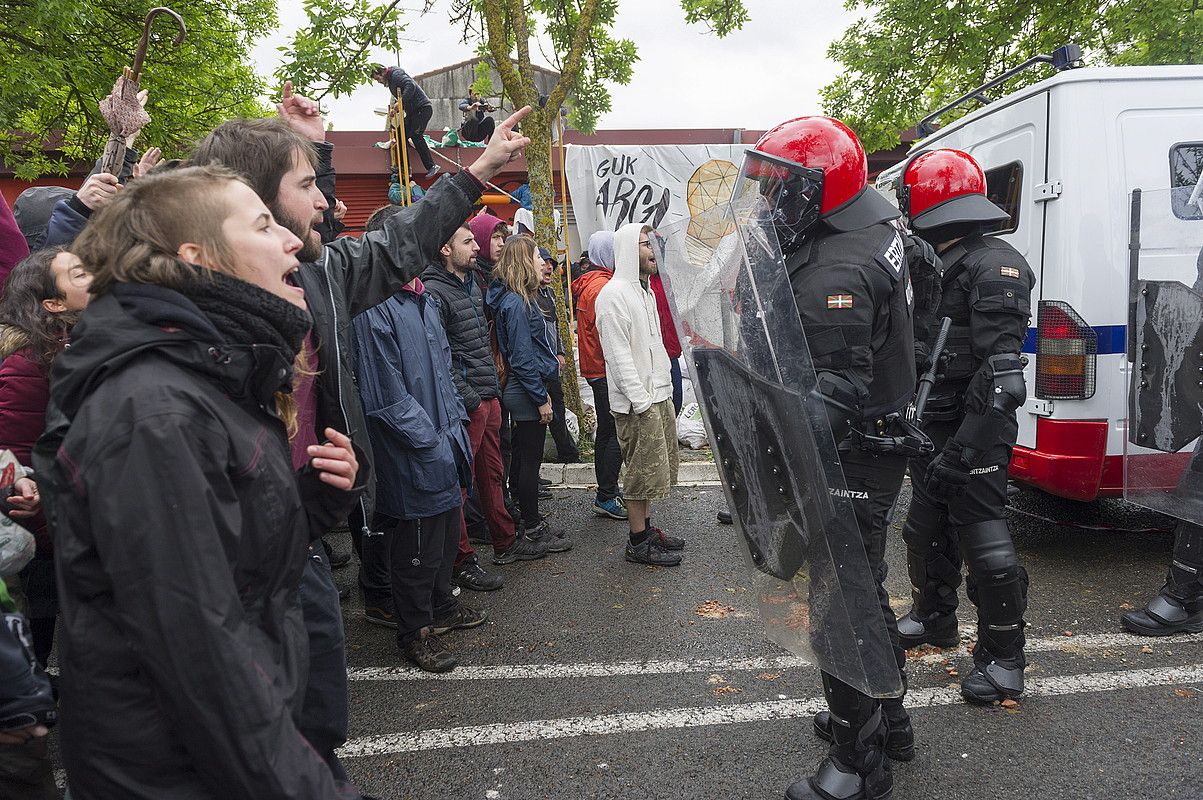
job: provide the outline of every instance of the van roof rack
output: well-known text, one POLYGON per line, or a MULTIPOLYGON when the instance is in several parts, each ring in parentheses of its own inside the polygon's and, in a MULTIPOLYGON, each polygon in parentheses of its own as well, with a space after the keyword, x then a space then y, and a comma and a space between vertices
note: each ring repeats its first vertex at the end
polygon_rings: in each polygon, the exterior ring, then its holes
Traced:
POLYGON ((1051 53, 1034 56, 1026 61, 961 96, 952 102, 927 115, 916 125, 918 137, 926 137, 935 132, 935 121, 943 114, 971 100, 976 100, 984 104, 992 101, 985 92, 1005 82, 1026 69, 1041 63, 1051 64, 1058 72, 1083 66, 1082 62, 1081 47, 1071 43, 1058 48, 1051 53))

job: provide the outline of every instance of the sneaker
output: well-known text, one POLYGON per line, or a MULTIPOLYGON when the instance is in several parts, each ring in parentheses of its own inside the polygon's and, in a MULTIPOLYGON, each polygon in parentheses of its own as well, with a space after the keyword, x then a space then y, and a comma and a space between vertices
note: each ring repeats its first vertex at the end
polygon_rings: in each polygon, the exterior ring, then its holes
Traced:
POLYGON ((729 510, 725 509, 717 512, 717 520, 720 524, 729 525, 733 525, 734 522, 732 514, 729 510))
POLYGON ((369 604, 365 602, 364 615, 365 620, 372 624, 395 629, 399 626, 395 612, 391 598, 385 601, 369 604))
POLYGON ((545 557, 548 551, 544 543, 532 539, 524 534, 516 536, 514 543, 508 548, 504 550, 494 550, 493 563, 499 565, 509 564, 518 561, 532 561, 545 557))
POLYGON ((488 618, 486 611, 476 609, 461 602, 457 604, 454 610, 442 617, 434 620, 431 627, 431 632, 437 635, 442 635, 453 630, 474 628, 483 624, 488 618))
POLYGON ((540 486, 538 494, 538 500, 547 500, 554 499, 554 496, 550 489, 540 486))
POLYGON ((569 539, 563 529, 553 529, 545 519, 536 528, 528 529, 525 535, 531 539, 545 546, 548 553, 559 553, 571 550, 574 543, 569 539))
POLYGON ((625 550, 625 559, 630 562, 661 566, 675 566, 681 563, 682 557, 680 553, 667 550, 660 543, 658 537, 653 534, 648 536, 641 544, 628 543, 625 550))
POLYGON ((617 520, 628 520, 628 513, 624 505, 620 499, 616 497, 605 501, 595 500, 592 508, 596 515, 617 520))
POLYGON ((540 487, 548 487, 552 485, 552 480, 539 477, 538 482, 540 487))
POLYGON ((436 164, 429 169, 425 174, 425 179, 430 179, 432 178, 441 171, 441 167, 436 164))
POLYGON ((497 590, 504 587, 504 578, 501 574, 487 572, 475 561, 469 561, 461 569, 453 574, 452 582, 462 588, 480 592, 497 590))
POLYGON ((651 525, 648 529, 652 534, 652 536, 658 538, 660 546, 664 549, 671 551, 680 551, 684 549, 686 544, 683 538, 666 534, 659 528, 651 525))
POLYGON ((455 668, 458 662, 446 646, 429 628, 420 629, 419 633, 402 643, 401 648, 405 657, 421 670, 434 673, 444 673, 449 672, 455 668))

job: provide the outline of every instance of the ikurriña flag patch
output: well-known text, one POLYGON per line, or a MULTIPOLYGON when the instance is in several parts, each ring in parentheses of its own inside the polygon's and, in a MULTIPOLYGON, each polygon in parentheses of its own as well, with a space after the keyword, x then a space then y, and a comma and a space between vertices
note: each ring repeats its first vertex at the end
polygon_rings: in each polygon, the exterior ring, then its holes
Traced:
POLYGON ((827 309, 849 309, 853 308, 853 295, 849 294, 836 294, 827 296, 827 309))

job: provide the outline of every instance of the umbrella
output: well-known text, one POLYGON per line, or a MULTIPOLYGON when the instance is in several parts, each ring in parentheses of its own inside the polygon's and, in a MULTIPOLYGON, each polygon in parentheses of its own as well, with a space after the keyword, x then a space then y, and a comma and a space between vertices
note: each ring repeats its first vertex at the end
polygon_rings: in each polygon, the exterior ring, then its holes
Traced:
POLYGON ((179 30, 172 43, 176 47, 184 41, 186 30, 183 20, 177 13, 166 7, 157 7, 150 10, 145 19, 142 34, 132 67, 125 67, 113 86, 111 94, 99 103, 99 108, 111 131, 101 163, 101 171, 117 175, 125 156, 126 140, 144 127, 151 120, 138 98, 140 77, 149 42, 151 24, 157 15, 166 14, 173 17, 179 30))

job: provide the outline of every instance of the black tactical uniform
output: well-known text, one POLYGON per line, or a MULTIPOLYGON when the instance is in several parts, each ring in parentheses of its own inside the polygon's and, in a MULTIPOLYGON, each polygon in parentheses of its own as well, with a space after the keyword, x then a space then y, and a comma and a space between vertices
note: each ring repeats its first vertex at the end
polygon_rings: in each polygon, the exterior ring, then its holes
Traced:
MULTIPOLYGON (((837 386, 829 395, 848 406, 846 418, 833 420, 844 477, 869 562, 876 579, 878 600, 893 643, 899 671, 904 670, 905 652, 899 644, 896 621, 884 583, 888 568, 884 556, 888 520, 908 464, 904 455, 874 452, 861 446, 862 434, 878 437, 890 429, 889 417, 903 409, 911 400, 916 382, 910 277, 901 236, 891 224, 879 222, 857 230, 838 233, 825 228, 785 262, 820 386, 837 386)), ((901 697, 880 702, 890 731, 884 748, 891 757, 907 761, 913 756, 913 733, 901 697)), ((829 675, 823 678, 831 713, 853 721, 873 713, 878 701, 864 696, 829 675)), ((832 738, 831 714, 822 711, 815 719, 816 733, 827 740, 832 738)))
MULTIPOLYGON (((904 530, 914 602, 913 610, 898 622, 905 647, 925 641, 948 647, 957 643, 956 608, 962 556, 969 565, 968 595, 978 608, 979 626, 974 672, 961 683, 966 700, 985 702, 1021 693, 1027 577, 1019 562, 1004 518, 1008 464, 1018 431, 1016 412, 1026 397, 1020 353, 1027 329, 1034 275, 1023 257, 1003 240, 973 233, 940 254, 944 269, 939 316, 953 320, 945 352, 947 359, 931 395, 924 417, 924 428, 935 444, 935 453, 910 460, 913 496, 904 530)), ((937 243, 940 237, 929 232, 924 238, 937 243)))

